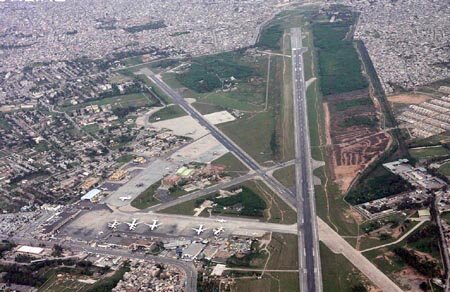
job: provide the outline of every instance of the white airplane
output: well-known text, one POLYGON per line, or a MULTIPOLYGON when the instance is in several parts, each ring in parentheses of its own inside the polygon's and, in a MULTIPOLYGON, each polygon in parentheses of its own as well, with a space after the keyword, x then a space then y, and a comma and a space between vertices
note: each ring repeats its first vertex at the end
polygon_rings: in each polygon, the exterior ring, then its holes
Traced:
POLYGON ((147 225, 150 229, 152 231, 161 225, 162 225, 162 223, 158 223, 158 219, 154 219, 152 224, 144 224, 147 225))
POLYGON ((224 219, 222 218, 218 219, 217 218, 217 222, 224 223, 228 222, 224 219))
POLYGON ((118 198, 122 201, 130 200, 131 198, 131 196, 123 196, 118 198))
POLYGON ((121 223, 119 221, 115 220, 112 222, 108 223, 108 227, 115 230, 121 223))
POLYGON ((137 219, 135 218, 133 218, 131 223, 125 223, 129 226, 129 230, 135 230, 138 224, 143 223, 141 222, 137 222, 137 219))
POLYGON ((208 229, 203 227, 205 226, 202 224, 200 224, 199 228, 192 228, 197 234, 198 236, 203 232, 208 229))
POLYGON ((213 229, 214 236, 219 236, 221 232, 222 233, 224 230, 224 229, 221 225, 221 227, 213 229))

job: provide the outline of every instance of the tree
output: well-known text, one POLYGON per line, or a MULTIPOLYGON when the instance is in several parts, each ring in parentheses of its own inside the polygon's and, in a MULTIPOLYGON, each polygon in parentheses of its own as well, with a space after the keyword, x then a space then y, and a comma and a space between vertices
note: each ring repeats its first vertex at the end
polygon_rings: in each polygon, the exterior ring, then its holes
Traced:
POLYGON ((61 257, 63 252, 63 250, 62 246, 61 246, 57 244, 56 243, 53 247, 53 249, 51 255, 55 257, 61 257))

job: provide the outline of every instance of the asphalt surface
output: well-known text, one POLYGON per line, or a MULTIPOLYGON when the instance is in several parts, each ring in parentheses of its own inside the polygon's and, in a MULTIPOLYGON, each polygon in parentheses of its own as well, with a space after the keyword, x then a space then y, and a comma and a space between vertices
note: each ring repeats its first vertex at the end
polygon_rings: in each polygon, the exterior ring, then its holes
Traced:
POLYGON ((299 260, 300 267, 299 272, 300 290, 305 292, 316 291, 322 291, 320 259, 318 241, 317 220, 316 222, 314 195, 314 185, 313 180, 308 118, 307 113, 306 88, 303 70, 303 59, 302 55, 306 50, 302 47, 301 32, 299 28, 291 28, 292 65, 294 109, 295 143, 296 197, 297 201, 299 260))

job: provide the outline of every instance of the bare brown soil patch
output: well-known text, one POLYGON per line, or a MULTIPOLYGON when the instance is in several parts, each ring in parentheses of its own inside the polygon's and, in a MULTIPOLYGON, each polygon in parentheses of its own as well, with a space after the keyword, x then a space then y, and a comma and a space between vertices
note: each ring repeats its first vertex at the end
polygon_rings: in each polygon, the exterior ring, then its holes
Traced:
POLYGON ((345 219, 349 222, 352 223, 356 222, 359 224, 361 224, 364 220, 364 219, 361 215, 361 214, 355 211, 351 208, 347 208, 344 214, 345 219))
POLYGON ((331 145, 332 166, 333 175, 342 192, 346 192, 360 172, 383 152, 388 147, 390 139, 388 135, 381 130, 378 124, 353 123, 352 120, 349 124, 349 119, 361 120, 362 119, 368 119, 377 120, 377 111, 373 104, 369 103, 354 103, 355 100, 368 100, 369 92, 365 89, 346 93, 327 96, 324 104, 327 138, 327 145, 331 145), (351 106, 343 107, 342 104, 351 104, 351 106))
POLYGON ((420 284, 425 281, 425 283, 428 279, 424 276, 419 273, 415 270, 412 268, 408 267, 403 269, 399 272, 394 274, 397 279, 397 283, 398 282, 404 287, 409 287, 408 291, 422 291, 420 288, 420 284))
POLYGON ((402 94, 398 95, 395 95, 387 97, 389 101, 393 103, 406 104, 419 104, 428 100, 432 98, 432 97, 426 95, 420 94, 402 94))
POLYGON ((362 167, 359 165, 339 165, 334 167, 335 182, 340 186, 341 190, 347 190, 351 184, 353 180, 357 175, 358 174, 362 167))

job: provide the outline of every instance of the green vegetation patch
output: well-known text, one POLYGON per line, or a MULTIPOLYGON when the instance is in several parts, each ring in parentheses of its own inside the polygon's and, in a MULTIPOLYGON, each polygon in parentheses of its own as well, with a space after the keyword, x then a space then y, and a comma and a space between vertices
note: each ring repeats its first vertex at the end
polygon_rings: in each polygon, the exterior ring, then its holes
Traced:
POLYGON ((183 116, 186 116, 187 114, 180 106, 176 105, 170 105, 168 106, 163 108, 153 114, 148 118, 150 122, 166 120, 175 118, 183 116))
POLYGON ((324 95, 342 93, 356 90, 366 88, 368 84, 361 71, 361 63, 356 50, 353 45, 353 41, 345 38, 350 28, 355 19, 350 20, 331 23, 317 22, 312 25, 312 30, 314 37, 314 43, 317 50, 318 58, 320 81, 321 90, 324 95))
POLYGON ((144 191, 131 202, 131 206, 138 209, 144 209, 157 204, 160 203, 154 196, 157 190, 161 184, 161 181, 158 181, 150 186, 144 191))
POLYGON ((268 112, 263 112, 253 115, 249 114, 232 122, 219 125, 219 127, 222 131, 256 160, 261 163, 273 160, 275 155, 271 142, 275 128, 275 122, 273 114, 268 112))
POLYGON ((124 275, 126 272, 130 271, 129 263, 125 263, 122 267, 115 272, 112 276, 101 280, 97 282, 90 288, 85 292, 103 292, 110 291, 115 287, 116 287, 120 280, 122 280, 124 275))
POLYGON ((11 128, 8 122, 2 114, 0 114, 0 128, 6 129, 10 129, 11 128))
POLYGON ((129 162, 133 160, 135 157, 134 155, 130 154, 124 154, 115 160, 119 163, 120 163, 124 164, 129 162))
POLYGON ((373 220, 365 222, 360 225, 361 232, 367 233, 360 238, 360 244, 359 248, 362 250, 373 247, 393 242, 413 228, 420 222, 416 221, 412 221, 408 218, 401 214, 396 213, 383 218, 373 220), (394 232, 397 236, 393 237, 394 232), (401 233, 397 233, 398 230, 401 233))
POLYGON ((427 222, 419 228, 413 233, 400 243, 386 247, 365 252, 364 255, 386 274, 391 277, 394 281, 398 280, 398 272, 409 266, 413 268, 423 275, 430 277, 438 274, 442 271, 440 261, 440 252, 439 248, 437 227, 433 224, 427 222))
POLYGON ((177 75, 177 78, 181 84, 199 93, 209 92, 222 87, 222 79, 233 77, 237 79, 241 79, 249 77, 256 74, 255 70, 239 61, 239 53, 229 52, 227 53, 222 53, 217 55, 200 57, 195 59, 190 68, 185 72, 177 75))
POLYGON ((281 38, 284 32, 284 28, 279 24, 273 24, 275 25, 271 25, 264 28, 257 44, 257 46, 263 49, 271 49, 276 50, 280 49, 280 46, 279 41, 281 38))
POLYGON ((125 31, 131 33, 136 33, 145 31, 158 29, 167 27, 162 19, 158 21, 154 21, 141 25, 132 26, 124 28, 125 31))
POLYGON ((362 126, 372 127, 376 127, 377 125, 378 120, 376 117, 364 116, 354 116, 347 118, 342 122, 340 126, 343 127, 362 126))
POLYGON ((214 104, 212 104, 204 102, 195 102, 192 104, 201 114, 205 115, 208 114, 225 110, 226 109, 222 106, 214 104))
MULTIPOLYGON (((256 193, 251 189, 247 187, 243 186, 241 192, 237 194, 226 197, 219 198, 214 196, 208 198, 216 204, 211 211, 216 214, 236 216, 257 217, 264 217, 264 211, 267 206, 266 202, 256 193)), ((201 205, 206 199, 200 199, 197 201, 197 205, 201 205)))
POLYGON ((138 74, 140 75, 136 75, 136 79, 137 78, 146 84, 146 85, 150 87, 150 91, 155 97, 156 98, 161 100, 166 104, 170 104, 171 102, 171 98, 166 94, 154 83, 149 79, 148 79, 146 75, 142 74, 138 74))
POLYGON ((344 111, 351 108, 359 106, 365 106, 372 105, 372 100, 369 98, 360 98, 356 99, 348 100, 341 101, 335 104, 334 103, 334 108, 338 111, 344 111))
MULTIPOLYGON (((299 286, 298 273, 293 272, 279 273, 270 272, 266 272, 262 278, 256 277, 260 275, 255 273, 249 277, 236 278, 235 290, 232 291, 247 292, 259 292, 282 291, 299 291, 299 286)), ((236 275, 233 272, 232 275, 236 275)))
POLYGON ((273 176, 281 183, 286 187, 290 188, 291 187, 295 185, 295 167, 296 166, 292 165, 276 170, 273 174, 273 176))
MULTIPOLYGON (((263 213, 263 217, 261 219, 272 223, 291 224, 295 223, 297 218, 297 213, 287 205, 262 182, 258 180, 250 180, 242 184, 242 186, 248 189, 257 198, 248 198, 246 204, 248 204, 249 209, 258 207, 254 213, 254 214, 258 215, 260 208, 264 204, 259 200, 263 200, 266 207, 263 213), (253 200, 255 200, 255 206, 253 206, 253 200)), ((213 200, 218 194, 210 194, 205 196, 182 203, 165 209, 160 211, 162 213, 175 214, 190 215, 194 215, 194 209, 200 206, 206 199, 213 200)), ((223 210, 219 209, 220 212, 225 215, 235 216, 240 215, 234 210, 223 210)), ((238 202, 235 206, 239 203, 241 208, 244 203, 238 202)), ((205 211, 202 215, 207 215, 205 211)))
POLYGON ((368 291, 366 290, 361 290, 361 286, 365 289, 363 284, 369 281, 362 275, 359 272, 343 255, 334 253, 321 242, 320 243, 320 251, 322 271, 323 289, 324 292, 345 291, 368 291))
POLYGON ((189 31, 179 31, 181 32, 176 32, 169 35, 172 37, 179 36, 188 34, 191 32, 189 31))
POLYGON ((225 172, 229 175, 234 176, 238 176, 244 173, 248 172, 248 168, 238 159, 230 152, 223 155, 217 159, 213 161, 212 162, 213 165, 223 165, 227 168, 225 168, 225 172))
POLYGON ((446 163, 440 166, 438 171, 443 175, 448 176, 450 176, 450 162, 448 163, 446 163))
POLYGON ((266 268, 274 270, 294 270, 298 269, 298 235, 289 234, 273 233, 272 238, 267 248, 270 254, 270 257, 266 268))
POLYGON ((261 91, 262 87, 259 88, 256 86, 249 90, 243 90, 243 85, 240 85, 236 91, 232 92, 215 92, 203 97, 204 98, 199 99, 200 102, 212 104, 227 109, 233 109, 245 111, 252 111, 256 109, 260 109, 265 95, 261 91))
POLYGON ((359 204, 397 194, 411 189, 411 185, 406 181, 398 175, 396 175, 388 171, 383 168, 380 174, 369 178, 366 180, 360 182, 354 187, 350 190, 346 197, 346 200, 353 205, 359 204))
POLYGON ((450 151, 447 149, 441 146, 433 146, 433 147, 409 149, 409 151, 412 157, 416 159, 427 159, 432 158, 449 156, 450 155, 450 151))

